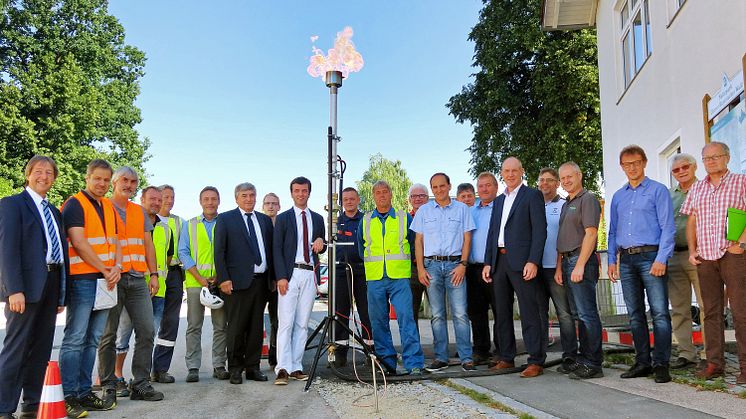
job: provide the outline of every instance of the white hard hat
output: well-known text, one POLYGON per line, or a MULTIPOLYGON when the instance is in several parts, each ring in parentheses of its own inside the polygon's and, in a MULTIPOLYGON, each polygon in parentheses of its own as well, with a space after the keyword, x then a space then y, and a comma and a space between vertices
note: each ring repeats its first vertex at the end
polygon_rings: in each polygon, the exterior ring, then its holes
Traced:
POLYGON ((224 301, 219 297, 211 293, 207 287, 202 287, 200 294, 200 301, 202 305, 211 309, 219 309, 223 307, 224 301))

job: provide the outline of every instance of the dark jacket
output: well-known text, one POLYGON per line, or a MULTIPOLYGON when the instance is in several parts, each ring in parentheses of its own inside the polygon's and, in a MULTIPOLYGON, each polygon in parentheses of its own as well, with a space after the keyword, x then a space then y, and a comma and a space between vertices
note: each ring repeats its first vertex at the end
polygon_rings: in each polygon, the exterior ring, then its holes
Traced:
MULTIPOLYGON (((26 303, 34 303, 40 300, 48 275, 46 259, 47 243, 44 222, 30 194, 25 190, 19 194, 3 198, 0 202, 0 297, 5 301, 13 294, 23 291, 26 303)), ((50 204, 50 209, 58 228, 59 232, 64 261, 60 279, 60 297, 59 306, 65 305, 68 276, 69 268, 68 245, 66 233, 59 210, 50 204)))
POLYGON ((358 228, 361 227, 364 214, 359 211, 352 217, 348 217, 344 212, 340 215, 338 222, 337 240, 338 246, 336 249, 336 258, 338 262, 347 263, 353 263, 362 264, 363 262, 358 252, 356 244, 357 234, 358 228), (353 245, 339 245, 339 243, 349 243, 353 245))
MULTIPOLYGON (((217 218, 213 240, 216 277, 218 283, 230 280, 235 291, 249 288, 254 280, 254 266, 259 264, 250 250, 249 235, 244 217, 240 209, 236 209, 220 214, 217 218)), ((264 245, 264 252, 267 259, 267 287, 274 278, 272 253, 273 227, 271 219, 264 214, 254 211, 253 213, 257 218, 259 224, 264 245)))
MULTIPOLYGON (((547 234, 547 225, 543 195, 536 189, 525 186, 521 186, 514 201, 507 219, 504 231, 507 254, 502 256, 506 256, 511 270, 516 271, 522 271, 527 262, 532 262, 541 268, 543 252, 547 234)), ((493 207, 487 240, 484 263, 491 266, 491 274, 496 270, 498 254, 498 241, 503 207, 505 199, 505 194, 500 194, 496 199, 493 207)))
MULTIPOLYGON (((275 221, 273 241, 273 252, 275 272, 275 276, 277 280, 284 279, 291 280, 297 249, 297 226, 294 208, 292 208, 278 215, 275 221)), ((325 231, 324 221, 321 215, 312 211, 307 209, 312 218, 313 229, 310 233, 312 242, 319 238, 324 239, 325 231)), ((312 264, 315 266, 319 264, 318 254, 312 253, 312 264)), ((327 250, 325 245, 320 254, 327 250)))

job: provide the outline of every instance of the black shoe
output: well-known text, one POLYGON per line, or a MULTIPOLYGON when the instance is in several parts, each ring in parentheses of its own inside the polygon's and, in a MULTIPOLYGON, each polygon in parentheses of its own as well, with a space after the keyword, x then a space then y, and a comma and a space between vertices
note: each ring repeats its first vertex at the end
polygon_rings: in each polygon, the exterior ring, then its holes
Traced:
POLYGON ((175 378, 167 372, 163 371, 164 372, 153 372, 151 378, 153 382, 164 383, 173 383, 175 382, 175 378))
POLYGON ((195 382, 199 382, 199 369, 189 369, 186 379, 186 382, 190 383, 195 382))
MULTIPOLYGON (((91 392, 79 398, 78 401, 81 407, 87 410, 92 411, 105 411, 114 409, 116 406, 116 397, 113 401, 110 397, 108 400, 103 400, 91 392)), ((109 388, 104 390, 110 392, 114 389, 109 388)))
POLYGON ((338 353, 335 354, 334 367, 337 368, 342 368, 346 366, 347 364, 347 354, 342 354, 338 352, 338 353))
POLYGON ((683 357, 678 357, 677 359, 670 363, 670 369, 681 369, 689 367, 696 365, 696 362, 683 357))
MULTIPOLYGON (((22 411, 18 418, 25 419, 33 419, 37 418, 38 414, 38 410, 29 410, 25 411, 22 411)), ((0 415, 0 419, 6 418, 8 419, 12 419, 16 417, 13 414, 9 413, 4 415, 0 415)))
POLYGON ((65 402, 66 414, 68 418, 84 418, 88 416, 88 411, 87 411, 81 407, 76 397, 72 395, 65 397, 65 402))
POLYGON ((604 377, 603 371, 600 369, 592 368, 586 365, 582 364, 576 363, 576 369, 569 374, 569 378, 574 379, 586 379, 599 378, 604 377))
POLYGON ((438 360, 435 360, 429 365, 425 368, 427 371, 432 372, 436 372, 445 369, 449 367, 449 363, 438 360))
POLYGON ((243 379, 241 374, 241 370, 235 370, 230 373, 230 375, 229 380, 231 384, 241 384, 243 383, 243 379))
POLYGON ((669 366, 660 365, 653 368, 654 378, 655 383, 666 383, 672 380, 671 376, 669 372, 669 366))
MULTIPOLYGON (((117 397, 119 397, 119 392, 118 388, 105 387, 102 391, 102 395, 103 395, 102 399, 105 405, 110 406, 112 408, 116 407, 117 403, 117 397)), ((128 397, 130 393, 128 387, 122 392, 126 392, 126 396, 122 397, 128 397)), ((120 385, 117 383, 117 387, 120 385)))
POLYGON ((638 364, 633 365, 628 371, 621 374, 620 377, 625 379, 628 378, 632 378, 645 377, 649 376, 652 372, 652 368, 650 366, 646 366, 638 364))
POLYGON ((130 396, 130 400, 158 401, 163 400, 164 396, 162 392, 156 391, 148 381, 144 381, 137 385, 131 385, 130 388, 131 393, 130 396))
POLYGON ((489 354, 485 355, 480 353, 473 353, 473 363, 476 365, 485 365, 489 363, 490 358, 489 354))
POLYGON ((474 362, 465 362, 460 366, 462 366, 462 370, 466 372, 473 371, 477 370, 476 365, 475 367, 474 362))
POLYGON ((557 368, 557 371, 564 374, 569 374, 575 371, 579 368, 580 364, 575 361, 577 360, 570 358, 566 358, 562 360, 562 364, 557 368))
POLYGON ((263 382, 268 381, 268 379, 267 375, 262 372, 257 368, 257 369, 246 370, 245 375, 247 380, 258 381, 263 382))
POLYGON ((232 375, 225 369, 226 368, 221 366, 221 367, 214 368, 213 375, 213 377, 219 380, 225 380, 229 379, 232 375))

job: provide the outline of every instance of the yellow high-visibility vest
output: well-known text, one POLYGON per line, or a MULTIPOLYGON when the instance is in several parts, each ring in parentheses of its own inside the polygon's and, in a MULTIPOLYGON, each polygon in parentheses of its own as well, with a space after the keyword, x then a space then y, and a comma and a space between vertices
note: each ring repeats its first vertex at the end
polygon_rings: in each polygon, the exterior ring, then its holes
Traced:
MULTIPOLYGON (((205 225, 202 221, 202 215, 188 220, 188 226, 190 254, 196 265, 197 270, 201 276, 208 278, 215 275, 214 262, 214 253, 212 241, 208 235, 205 225)), ((187 270, 185 273, 185 288, 203 287, 192 274, 187 270)), ((214 223, 211 230, 213 238, 214 236, 214 223)))
POLYGON ((383 279, 384 269, 388 278, 399 279, 410 278, 411 274, 410 245, 407 238, 407 219, 405 211, 396 211, 396 218, 390 216, 385 218, 385 228, 378 217, 373 217, 373 212, 366 213, 362 222, 364 253, 363 257, 366 276, 367 281, 383 279))

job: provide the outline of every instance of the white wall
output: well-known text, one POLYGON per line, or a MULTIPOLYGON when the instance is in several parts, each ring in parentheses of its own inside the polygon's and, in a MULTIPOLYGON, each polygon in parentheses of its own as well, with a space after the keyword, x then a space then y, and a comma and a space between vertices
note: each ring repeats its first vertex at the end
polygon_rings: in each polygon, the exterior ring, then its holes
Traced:
MULTIPOLYGON (((604 173, 608 207, 615 191, 627 181, 618 163, 618 153, 624 146, 635 143, 645 148, 649 160, 646 175, 667 184, 667 167, 660 163, 659 154, 671 139, 680 136, 682 151, 698 157, 705 142, 701 101, 705 93, 713 94, 719 89, 724 71, 730 77, 741 68, 742 58, 746 52, 746 0, 688 0, 672 21, 670 14, 672 0, 649 0, 653 52, 625 92, 621 64, 620 17, 614 9, 618 0, 599 0, 597 20, 602 131, 604 151, 604 173)), ((700 165, 698 176, 705 174, 700 165)))

